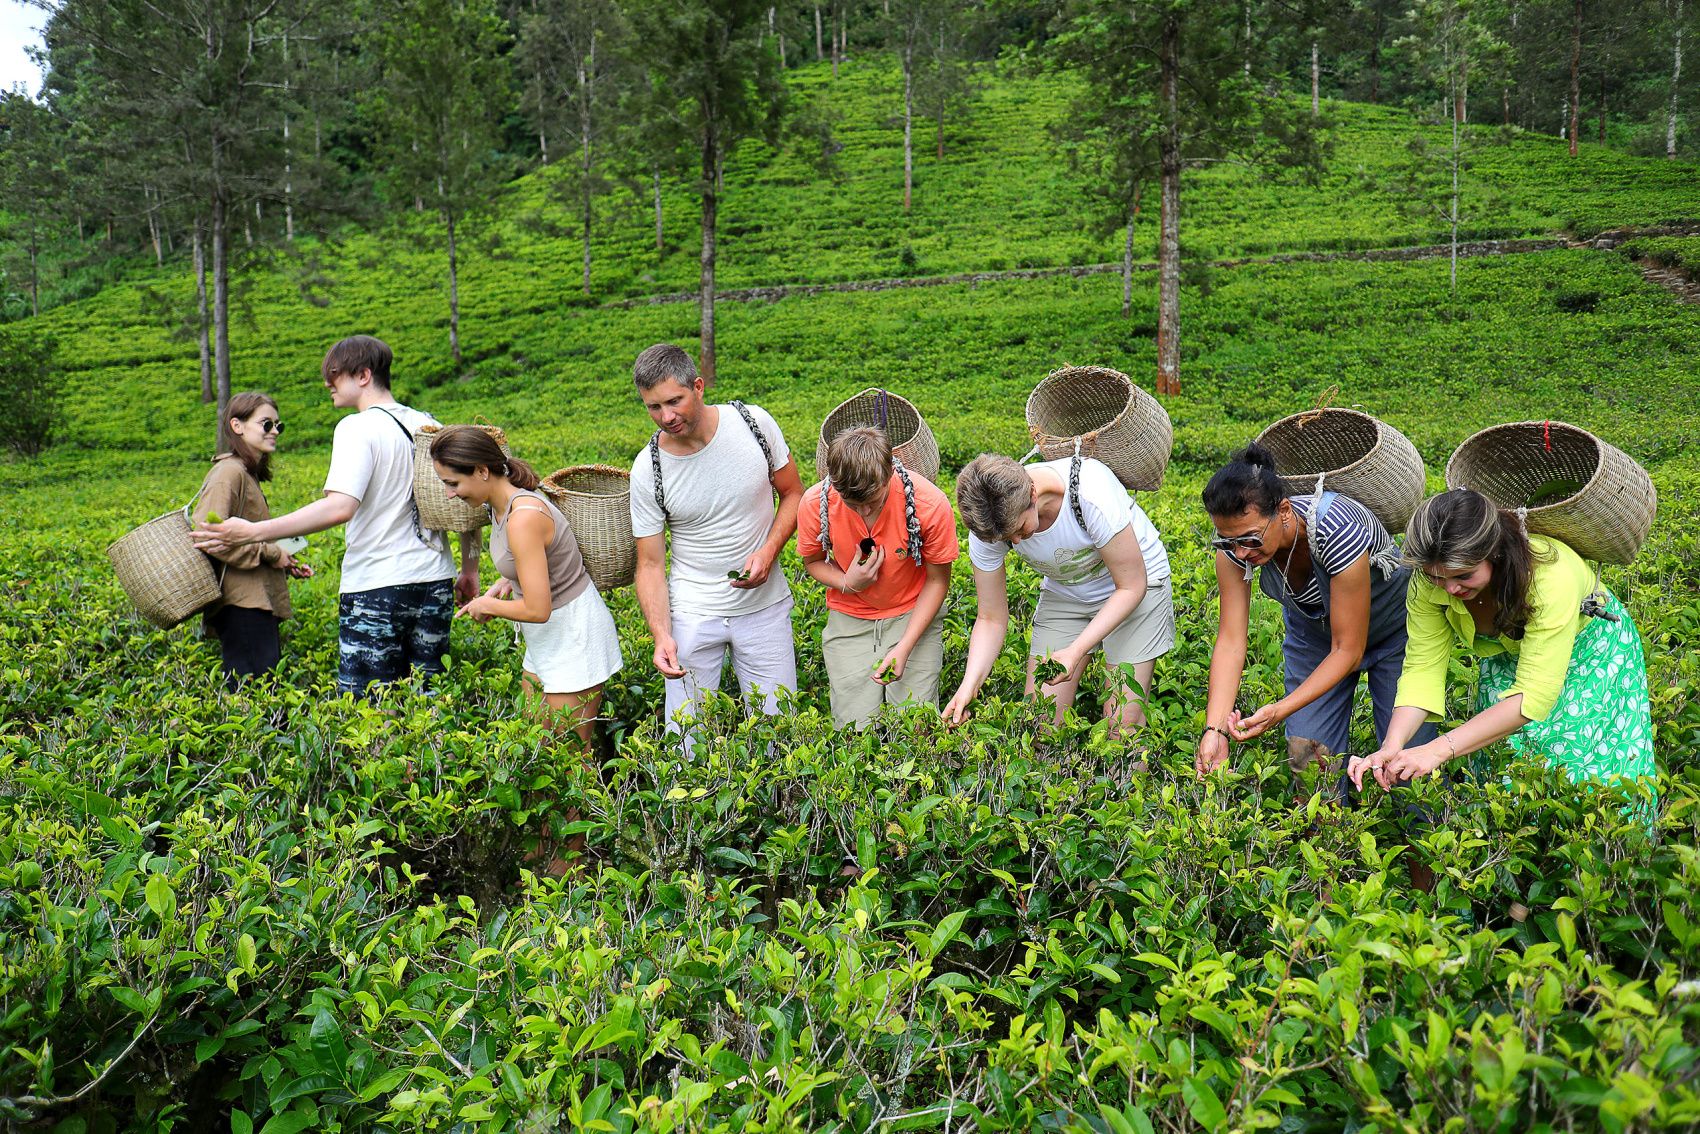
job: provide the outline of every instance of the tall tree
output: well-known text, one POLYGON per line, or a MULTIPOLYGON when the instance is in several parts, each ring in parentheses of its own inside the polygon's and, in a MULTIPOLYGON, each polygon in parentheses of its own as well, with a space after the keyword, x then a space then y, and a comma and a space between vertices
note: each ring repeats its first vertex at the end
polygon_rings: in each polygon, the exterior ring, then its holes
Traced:
POLYGON ((66 133, 49 108, 19 91, 0 93, 0 200, 4 200, 7 233, 22 259, 32 316, 40 314, 41 259, 45 246, 58 238, 63 213, 65 177, 61 161, 66 133))
POLYGON ((535 97, 528 90, 527 111, 532 114, 541 138, 548 132, 571 142, 573 164, 557 171, 548 183, 559 196, 574 203, 582 246, 582 290, 588 296, 591 292, 592 241, 596 199, 611 186, 603 171, 604 147, 616 131, 630 68, 625 61, 627 29, 622 13, 611 0, 539 0, 535 8, 522 16, 516 55, 520 73, 535 78, 535 97))
POLYGON ((947 18, 936 21, 928 38, 926 60, 917 77, 915 101, 920 112, 934 123, 936 158, 945 157, 946 124, 948 119, 966 119, 970 114, 978 93, 974 72, 974 62, 968 50, 967 35, 977 21, 977 8, 958 4, 947 18))
POLYGON ((637 0, 630 12, 636 41, 643 44, 656 97, 645 101, 655 131, 692 138, 700 161, 694 188, 701 205, 700 306, 700 372, 711 381, 715 372, 715 277, 721 178, 724 162, 742 141, 755 136, 777 141, 785 103, 776 53, 766 30, 765 0, 637 0))
POLYGON ((1436 148, 1424 133, 1415 134, 1407 147, 1407 160, 1397 168, 1389 188, 1409 216, 1439 222, 1448 230, 1450 243, 1450 285, 1453 296, 1457 291, 1459 233, 1465 217, 1465 182, 1474 148, 1466 119, 1463 89, 1478 61, 1485 71, 1489 62, 1501 56, 1506 46, 1494 35, 1491 6, 1472 0, 1417 0, 1410 12, 1412 34, 1400 42, 1442 97, 1449 138, 1447 145, 1436 148))
POLYGON ((492 0, 375 0, 372 24, 364 37, 379 61, 381 79, 371 96, 384 172, 381 179, 393 201, 428 203, 442 225, 446 248, 450 354, 457 367, 462 363, 459 299, 459 258, 467 224, 492 206, 501 182, 497 157, 501 124, 509 106, 508 36, 492 0))
POLYGON ((220 419, 229 397, 231 382, 230 306, 231 232, 237 211, 255 201, 281 199, 288 159, 277 129, 286 107, 284 39, 319 20, 330 0, 153 0, 143 5, 121 0, 33 0, 52 14, 47 37, 50 52, 76 57, 75 82, 96 94, 82 108, 98 118, 104 145, 101 166, 105 179, 127 184, 133 199, 149 186, 167 200, 194 202, 210 245, 212 361, 220 419))
MULTIPOLYGON (((1266 92, 1246 71, 1236 40, 1238 20, 1223 20, 1220 6, 1208 0, 1071 0, 1063 10, 1056 47, 1062 59, 1083 71, 1084 86, 1096 96, 1075 102, 1074 111, 1087 124, 1142 116, 1153 123, 1160 206, 1158 250, 1159 300, 1156 392, 1168 395, 1179 391, 1180 348, 1181 200, 1183 171, 1207 163, 1230 159, 1273 174, 1284 169, 1315 177, 1323 158, 1317 119, 1298 101, 1266 92), (1124 92, 1136 105, 1118 105, 1103 92, 1124 92)), ((1138 183, 1131 173, 1142 166, 1151 143, 1144 133, 1105 129, 1105 144, 1127 148, 1128 157, 1116 163, 1129 172, 1128 200, 1118 202, 1118 221, 1131 217, 1131 199, 1138 183)))
POLYGON ((1669 86, 1668 109, 1666 119, 1665 152, 1667 160, 1675 160, 1677 150, 1678 98, 1682 73, 1685 0, 1667 0, 1669 12, 1672 47, 1672 65, 1669 86))

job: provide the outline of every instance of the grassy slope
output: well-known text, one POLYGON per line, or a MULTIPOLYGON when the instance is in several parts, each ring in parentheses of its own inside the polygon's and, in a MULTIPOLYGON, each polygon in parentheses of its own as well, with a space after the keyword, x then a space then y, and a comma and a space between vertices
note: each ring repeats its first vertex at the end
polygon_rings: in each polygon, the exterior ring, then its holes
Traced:
MULTIPOLYGON (((1413 437, 1436 472, 1457 440, 1492 421, 1552 415, 1595 428, 1655 468, 1681 451, 1693 386, 1687 362, 1700 347, 1700 315, 1646 284, 1621 258, 1581 250, 1467 262, 1456 303, 1447 295, 1445 263, 1254 266, 1220 271, 1185 297, 1185 394, 1171 403, 1178 461, 1168 488, 1147 504, 1178 542, 1196 525, 1195 493, 1204 470, 1274 417, 1311 405, 1326 392, 1382 415, 1413 437), (1559 296, 1593 297, 1591 311, 1561 308, 1559 296)), ((696 308, 688 303, 607 311, 572 305, 579 251, 571 240, 547 242, 508 224, 505 259, 473 258, 464 286, 468 343, 479 359, 465 378, 422 388, 442 368, 443 318, 432 258, 391 237, 357 237, 322 255, 323 306, 302 299, 297 268, 247 280, 248 320, 234 325, 238 385, 275 391, 291 428, 272 499, 289 508, 315 496, 334 418, 315 375, 323 345, 354 329, 376 331, 398 348, 398 392, 447 420, 484 414, 507 427, 520 452, 545 468, 587 459, 625 463, 650 430, 626 379, 634 352, 656 339, 693 340, 696 308)), ((1103 276, 907 290, 722 306, 722 395, 756 399, 775 411, 809 467, 819 419, 853 390, 878 382, 914 398, 932 423, 950 469, 985 447, 1023 452, 1022 400, 1040 374, 1064 362, 1105 362, 1141 376, 1153 367, 1152 279, 1139 279, 1133 321, 1118 318, 1120 281, 1103 276)), ((1049 155, 1044 125, 1065 103, 1059 80, 1003 80, 989 85, 981 111, 942 167, 924 156, 919 206, 906 225, 882 207, 893 157, 887 72, 871 64, 850 66, 834 89, 849 176, 839 187, 805 185, 800 166, 749 146, 730 169, 723 279, 733 284, 885 274, 896 234, 913 242, 925 270, 984 268, 1024 247, 1037 259, 1092 260, 1110 253, 1081 234, 1078 206, 1049 155), (832 256, 809 258, 816 241, 835 244, 832 256)), ((44 315, 69 364, 70 440, 38 463, 0 465, 0 484, 63 502, 23 512, 14 523, 26 538, 54 542, 67 521, 88 525, 91 546, 192 493, 212 414, 195 399, 194 350, 143 315, 137 284, 44 315), (124 489, 105 492, 117 467, 124 489)), ((1433 239, 1434 232, 1407 227, 1357 172, 1394 163, 1411 122, 1390 110, 1344 107, 1337 162, 1319 188, 1274 188, 1223 168, 1199 175, 1188 192, 1188 232, 1222 252, 1433 239)), ((1592 149, 1570 164, 1550 139, 1527 138, 1482 152, 1479 168, 1505 178, 1513 200, 1496 231, 1543 232, 1568 221, 1596 228, 1700 214, 1700 183, 1691 168, 1592 149)), ((685 284, 691 256, 676 252, 655 281, 643 279, 645 216, 612 223, 599 264, 646 290, 685 284)), ((1692 503, 1666 491, 1666 517, 1692 516, 1692 503)), ((832 86, 824 69, 799 75, 802 88, 832 86)), ((185 297, 190 280, 164 276, 155 286, 185 297)), ((518 187, 514 211, 538 191, 536 177, 518 187)), ((334 565, 335 537, 325 538, 322 563, 334 565)), ((334 588, 332 571, 307 593, 334 588)))

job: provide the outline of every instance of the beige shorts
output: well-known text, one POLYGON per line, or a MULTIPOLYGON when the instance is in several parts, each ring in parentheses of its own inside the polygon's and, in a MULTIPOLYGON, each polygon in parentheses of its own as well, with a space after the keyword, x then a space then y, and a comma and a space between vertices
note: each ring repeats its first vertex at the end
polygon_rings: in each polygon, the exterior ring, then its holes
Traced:
POLYGON ((909 701, 937 706, 942 663, 942 609, 912 650, 901 677, 883 686, 871 678, 874 666, 902 640, 909 624, 910 613, 882 619, 863 619, 830 609, 821 641, 830 687, 830 702, 835 725, 841 729, 852 724, 862 728, 876 716, 883 705, 909 701))
MULTIPOLYGON (((1136 664, 1157 658, 1172 650, 1176 642, 1176 628, 1170 581, 1148 587, 1146 595, 1130 615, 1106 636, 1100 647, 1109 665, 1136 664)), ((1101 607, 1045 589, 1041 594, 1034 616, 1029 649, 1029 656, 1042 656, 1067 647, 1075 641, 1101 607)))

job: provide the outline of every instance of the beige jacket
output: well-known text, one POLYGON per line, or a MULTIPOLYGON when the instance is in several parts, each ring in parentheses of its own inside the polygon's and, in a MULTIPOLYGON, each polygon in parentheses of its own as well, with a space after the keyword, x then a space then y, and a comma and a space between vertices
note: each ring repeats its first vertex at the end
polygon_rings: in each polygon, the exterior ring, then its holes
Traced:
MULTIPOLYGON (((221 597, 204 611, 208 616, 227 605, 268 611, 281 620, 292 617, 287 573, 278 566, 288 557, 278 543, 252 543, 212 556, 221 561, 222 589, 221 597)), ((203 523, 211 512, 223 519, 238 518, 256 522, 270 519, 269 508, 259 482, 233 453, 219 454, 207 474, 191 517, 196 524, 203 523)))

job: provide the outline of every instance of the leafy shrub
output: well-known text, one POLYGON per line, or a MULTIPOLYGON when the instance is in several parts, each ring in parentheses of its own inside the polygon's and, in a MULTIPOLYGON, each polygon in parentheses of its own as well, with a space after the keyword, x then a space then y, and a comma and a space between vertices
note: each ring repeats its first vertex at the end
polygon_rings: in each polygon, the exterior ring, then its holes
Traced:
POLYGON ((54 368, 55 339, 16 325, 0 325, 0 444, 26 456, 36 456, 50 443, 61 422, 61 391, 54 368))

